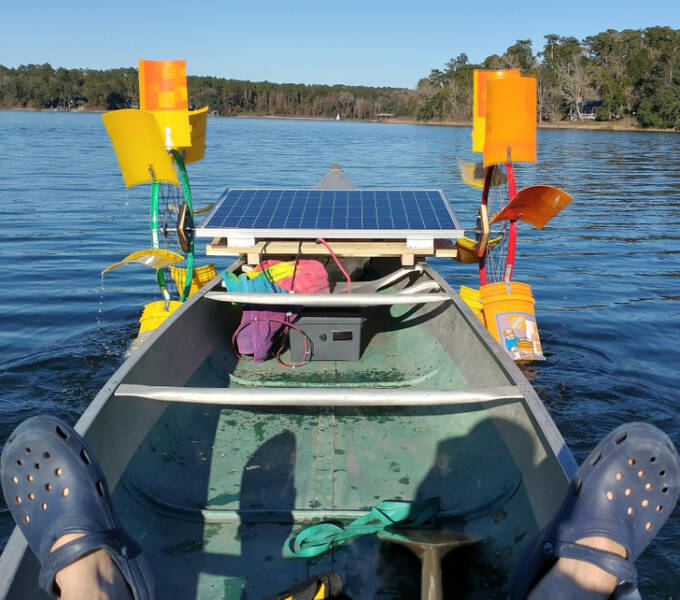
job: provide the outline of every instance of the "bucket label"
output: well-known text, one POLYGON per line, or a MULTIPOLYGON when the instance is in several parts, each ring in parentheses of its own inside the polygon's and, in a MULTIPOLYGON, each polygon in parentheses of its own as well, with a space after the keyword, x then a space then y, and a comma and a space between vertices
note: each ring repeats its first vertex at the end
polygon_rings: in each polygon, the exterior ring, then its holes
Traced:
POLYGON ((504 312, 495 315, 497 329, 501 345, 504 347, 513 360, 518 361, 545 360, 542 350, 535 317, 533 314, 521 312, 504 312))

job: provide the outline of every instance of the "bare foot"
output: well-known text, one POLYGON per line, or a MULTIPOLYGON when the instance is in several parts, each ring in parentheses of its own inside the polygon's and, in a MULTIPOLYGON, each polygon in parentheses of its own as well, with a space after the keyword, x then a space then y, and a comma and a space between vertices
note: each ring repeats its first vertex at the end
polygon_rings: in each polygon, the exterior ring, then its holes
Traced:
MULTIPOLYGON (((55 579, 57 585, 61 591, 61 600, 132 600, 132 595, 126 581, 106 550, 101 549, 84 556, 72 564, 58 572, 55 579)), ((51 549, 53 551, 67 543, 83 536, 81 533, 63 535, 55 542, 51 549)))
MULTIPOLYGON (((617 577, 588 562, 567 558, 559 558, 549 572, 538 582, 529 595, 527 600, 604 600, 609 597, 616 587, 617 577)), ((626 550, 619 544, 606 538, 598 537, 589 537, 578 540, 577 543, 621 556, 626 558, 626 550)))

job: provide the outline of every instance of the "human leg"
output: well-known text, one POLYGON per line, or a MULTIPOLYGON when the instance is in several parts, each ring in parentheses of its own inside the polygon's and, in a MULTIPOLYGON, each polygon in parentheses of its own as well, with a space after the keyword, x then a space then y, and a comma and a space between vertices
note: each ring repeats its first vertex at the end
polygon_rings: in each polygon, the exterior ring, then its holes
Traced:
POLYGON ((9 509, 41 565, 39 585, 54 596, 61 592, 66 599, 102 597, 148 600, 156 597, 155 583, 149 567, 138 546, 121 527, 112 508, 104 475, 83 439, 70 427, 55 417, 33 417, 19 425, 7 441, 0 462, 0 479, 9 509), (83 596, 83 585, 87 586, 88 592, 83 596))
POLYGON ((680 487, 680 460, 673 444, 663 432, 648 424, 632 423, 617 428, 600 442, 578 470, 562 505, 553 519, 526 547, 511 578, 511 593, 513 600, 535 600, 569 598, 595 599, 621 596, 634 590, 637 584, 637 572, 633 564, 663 524, 675 505, 680 487))

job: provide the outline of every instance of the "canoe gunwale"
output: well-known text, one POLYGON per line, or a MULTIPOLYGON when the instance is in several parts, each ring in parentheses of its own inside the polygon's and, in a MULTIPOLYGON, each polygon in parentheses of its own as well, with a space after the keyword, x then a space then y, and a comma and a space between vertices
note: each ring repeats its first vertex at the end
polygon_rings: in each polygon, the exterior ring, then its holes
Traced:
POLYGON ((545 406, 534 389, 527 380, 519 367, 496 341, 491 334, 482 324, 463 300, 455 293, 447 282, 426 262, 423 266, 424 270, 433 280, 438 282, 443 290, 449 294, 453 303, 465 317, 469 325, 495 359, 520 390, 529 413, 535 423, 537 432, 544 435, 546 441, 557 458, 566 477, 571 480, 577 469, 577 464, 566 444, 562 435, 550 416, 545 406))
MULTIPOLYGON (((480 343, 514 385, 463 390, 450 391, 408 390, 366 390, 375 398, 381 395, 402 396, 409 405, 484 403, 484 408, 489 408, 492 420, 498 422, 506 411, 526 411, 535 430, 536 437, 556 459, 567 482, 576 469, 576 464, 561 435, 538 396, 517 366, 496 342, 445 280, 428 263, 422 262, 423 274, 440 284, 441 292, 428 297, 443 295, 450 308, 459 312, 480 343), (464 398, 466 394, 477 394, 478 398, 464 398), (501 411, 499 420, 494 415, 495 411, 501 411)), ((222 279, 218 276, 189 299, 140 345, 117 370, 97 394, 76 424, 76 430, 90 442, 95 442, 111 409, 110 400, 125 401, 121 394, 135 390, 129 386, 139 382, 139 365, 150 357, 156 342, 163 344, 178 322, 191 314, 199 305, 203 306, 198 312, 206 312, 206 306, 219 304, 207 299, 207 295, 218 291, 222 279)), ((15 528, 0 559, 0 598, 31 597, 23 591, 33 590, 39 567, 19 529, 15 528)), ((335 395, 354 396, 359 403, 354 406, 371 406, 362 396, 362 390, 293 390, 289 387, 286 391, 297 395, 297 406, 309 399, 318 402, 319 391, 329 399, 335 395)), ((156 401, 145 398, 146 421, 157 419, 173 400, 165 398, 156 401)), ((126 462, 139 440, 126 440, 126 448, 119 448, 118 462, 126 462)), ((107 474, 112 488, 117 484, 120 476, 118 463, 107 474)), ((250 402, 238 401, 241 406, 254 406, 252 388, 244 391, 252 398, 250 402)), ((232 271, 237 270, 246 261, 239 259, 228 268, 232 271)), ((174 381, 183 393, 193 388, 181 388, 183 381, 174 381)), ((414 297, 403 296, 404 300, 413 305, 414 297)), ((327 400, 339 406, 345 405, 345 401, 327 400)), ((400 406, 395 399, 384 405, 400 406)), ((136 428, 141 432, 146 425, 139 423, 136 428)), ((201 388, 199 394, 204 394, 210 388, 201 388)), ((273 398, 270 394, 273 390, 269 388, 266 396, 273 398)), ((219 394, 223 395, 226 389, 219 389, 219 394)), ((386 294, 374 294, 378 298, 386 294)), ((158 386, 149 386, 157 391, 158 386)), ((135 396, 128 401, 137 401, 135 396)))

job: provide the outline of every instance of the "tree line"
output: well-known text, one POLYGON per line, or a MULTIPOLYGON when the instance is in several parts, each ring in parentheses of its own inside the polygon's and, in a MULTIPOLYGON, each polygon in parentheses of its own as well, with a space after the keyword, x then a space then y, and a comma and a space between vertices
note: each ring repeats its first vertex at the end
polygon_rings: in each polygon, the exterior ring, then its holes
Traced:
POLYGON ((563 120, 582 121, 587 118, 602 121, 633 119, 643 127, 673 128, 680 129, 680 31, 667 27, 651 27, 640 30, 608 30, 581 40, 551 34, 545 35, 543 48, 535 55, 531 40, 518 40, 501 55, 490 55, 480 65, 470 64, 465 53, 447 62, 443 69, 433 69, 429 76, 420 80, 415 92, 414 115, 420 119, 469 120, 472 110, 473 70, 477 68, 489 69, 520 68, 522 73, 537 77, 537 117, 539 121, 552 122, 563 120))
MULTIPOLYGON (((343 119, 370 119, 385 113, 401 116, 407 115, 412 91, 397 88, 333 85, 280 84, 268 82, 253 82, 213 77, 187 76, 187 83, 190 108, 207 106, 218 115, 271 115, 325 117, 336 117, 339 113, 343 119)), ((104 70, 52 68, 50 64, 36 65, 30 64, 13 69, 0 65, 0 108, 22 108, 68 110, 112 110, 124 108, 137 108, 139 104, 138 73, 134 67, 104 70)))
MULTIPOLYGON (((339 114, 344 119, 373 119, 388 115, 432 121, 472 121, 473 69, 521 68, 522 73, 536 76, 538 84, 538 120, 545 122, 592 119, 600 121, 629 120, 643 127, 680 128, 680 30, 660 26, 637 30, 608 30, 581 40, 551 34, 545 35, 542 49, 535 54, 531 40, 518 40, 500 55, 494 53, 479 64, 471 64, 466 54, 462 53, 420 80, 414 90, 385 87, 331 85, 282 84, 197 76, 188 76, 189 103, 194 108, 207 105, 219 115, 264 115, 334 117, 339 114)), ((9 68, 0 65, 0 108, 26 108, 68 110, 108 110, 137 107, 139 102, 137 70, 132 68, 102 70, 54 68, 48 64, 9 68)))

